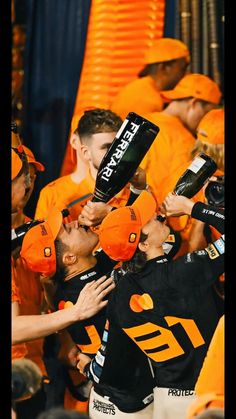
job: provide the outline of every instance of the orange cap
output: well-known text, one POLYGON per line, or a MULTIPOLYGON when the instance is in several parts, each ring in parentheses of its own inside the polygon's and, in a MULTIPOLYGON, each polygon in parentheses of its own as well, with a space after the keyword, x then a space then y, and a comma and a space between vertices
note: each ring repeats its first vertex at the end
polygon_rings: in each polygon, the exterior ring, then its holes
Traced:
POLYGON ((22 146, 27 158, 28 163, 30 163, 34 164, 34 165, 38 171, 44 171, 45 169, 44 165, 41 163, 37 161, 36 161, 35 157, 33 153, 29 148, 24 145, 22 146))
POLYGON ((205 115, 200 122, 197 129, 197 138, 203 142, 205 143, 214 144, 224 144, 224 109, 222 108, 220 109, 214 109, 206 113, 205 115))
POLYGON ((11 180, 14 180, 19 173, 22 168, 23 164, 22 160, 21 159, 18 154, 17 154, 13 148, 11 148, 11 180))
POLYGON ((185 58, 188 63, 190 60, 190 54, 187 46, 181 41, 176 39, 168 38, 161 38, 156 40, 147 52, 144 59, 144 64, 149 64, 168 61, 186 57, 185 58))
POLYGON ((58 209, 54 208, 50 213, 46 221, 31 228, 26 234, 23 240, 20 256, 24 259, 30 270, 49 276, 55 274, 56 270, 56 251, 54 242, 58 234, 62 224, 62 213, 58 209))
POLYGON ((100 244, 105 253, 114 260, 121 261, 126 261, 132 258, 137 248, 139 241, 142 227, 149 221, 156 211, 156 203, 151 194, 146 191, 143 191, 131 206, 123 207, 117 209, 109 213, 102 222, 98 231, 100 244))
POLYGON ((211 79, 205 75, 196 73, 192 73, 185 76, 177 83, 173 90, 162 91, 161 95, 164 100, 169 101, 191 97, 215 104, 219 104, 222 94, 217 84, 211 79))
POLYGON ((192 419, 198 415, 200 413, 206 410, 207 409, 220 408, 224 409, 224 396, 222 395, 218 395, 213 392, 209 392, 211 393, 206 393, 196 397, 196 398, 190 405, 187 412, 187 419, 192 419))

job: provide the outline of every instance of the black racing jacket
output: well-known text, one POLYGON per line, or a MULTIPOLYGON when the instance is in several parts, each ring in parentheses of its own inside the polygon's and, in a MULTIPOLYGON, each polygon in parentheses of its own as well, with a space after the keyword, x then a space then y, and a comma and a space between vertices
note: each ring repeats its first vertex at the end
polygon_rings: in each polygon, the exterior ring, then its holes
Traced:
MULTIPOLYGON (((110 296, 108 307, 109 335, 106 334, 107 340, 93 361, 86 368, 87 375, 91 377, 101 387, 103 383, 112 383, 120 355, 128 370, 130 359, 136 354, 135 347, 151 361, 155 375, 155 384, 159 387, 176 388, 186 390, 193 390, 210 342, 219 318, 212 292, 212 285, 224 270, 224 235, 201 251, 190 252, 174 261, 170 261, 164 256, 158 257, 147 262, 142 271, 137 274, 125 274, 120 280, 110 296), (135 346, 130 347, 130 355, 124 356, 127 349, 127 341, 122 333, 132 341, 135 346), (117 335, 122 336, 118 340, 117 335)), ((202 203, 196 203, 193 208, 191 216, 212 225, 222 233, 224 226, 224 214, 222 210, 202 203)))
MULTIPOLYGON (((56 309, 58 310, 62 309, 70 304, 75 304, 80 293, 86 284, 94 280, 97 280, 104 275, 109 276, 117 262, 112 260, 102 251, 98 251, 96 254, 97 262, 95 266, 80 274, 73 277, 67 281, 61 281, 58 283, 56 292, 54 296, 54 304, 56 309)), ((106 306, 94 316, 86 320, 77 322, 69 326, 67 329, 73 340, 78 346, 79 350, 89 355, 95 355, 101 344, 101 340, 106 320, 106 306)))

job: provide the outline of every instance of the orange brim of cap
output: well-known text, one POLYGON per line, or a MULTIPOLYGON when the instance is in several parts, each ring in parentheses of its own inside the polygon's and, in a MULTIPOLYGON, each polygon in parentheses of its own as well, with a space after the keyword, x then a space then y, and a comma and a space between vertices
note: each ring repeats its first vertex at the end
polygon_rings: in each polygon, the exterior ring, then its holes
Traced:
POLYGON ((28 266, 28 268, 34 272, 37 272, 42 274, 48 276, 54 275, 56 271, 56 253, 55 240, 57 237, 62 225, 62 215, 60 211, 54 208, 50 213, 46 221, 31 228, 26 234, 23 240, 22 246, 20 254, 25 261, 28 266))
POLYGON ((27 158, 28 163, 34 164, 34 165, 38 171, 44 171, 45 169, 44 165, 41 163, 37 161, 36 161, 35 157, 33 153, 29 148, 24 145, 22 145, 24 151, 27 158))
POLYGON ((111 258, 118 261, 126 261, 132 258, 136 250, 138 245, 142 227, 152 218, 156 210, 156 202, 152 195, 146 191, 143 191, 131 206, 121 207, 111 212, 105 217, 100 226, 98 231, 100 244, 105 253, 111 258))
POLYGON ((26 154, 28 162, 29 163, 33 164, 39 172, 40 171, 45 171, 45 166, 41 163, 35 160, 31 157, 26 154))
POLYGON ((165 91, 161 91, 161 96, 164 100, 169 102, 173 100, 182 99, 189 97, 191 97, 191 95, 190 94, 186 94, 186 91, 181 91, 181 89, 177 90, 173 90, 165 91))
POLYGON ((19 173, 23 165, 22 161, 16 152, 12 149, 11 150, 11 180, 14 180, 19 173))
POLYGON ((131 206, 137 210, 139 214, 140 218, 141 227, 143 227, 151 218, 154 214, 156 210, 156 202, 152 195, 148 192, 147 191, 143 191, 131 206))
POLYGON ((61 228, 63 219, 61 211, 60 212, 57 208, 53 208, 50 212, 50 213, 45 222, 49 225, 50 231, 51 229, 53 239, 55 240, 61 228))

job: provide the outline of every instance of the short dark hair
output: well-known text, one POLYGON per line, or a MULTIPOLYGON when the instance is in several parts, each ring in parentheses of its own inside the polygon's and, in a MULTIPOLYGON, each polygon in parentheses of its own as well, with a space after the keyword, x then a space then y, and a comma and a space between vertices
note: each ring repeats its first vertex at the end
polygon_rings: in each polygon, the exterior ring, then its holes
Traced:
POLYGON ((79 135, 81 140, 86 137, 89 137, 94 134, 108 132, 117 132, 122 124, 122 119, 116 114, 110 110, 99 108, 94 109, 85 111, 83 115, 80 119, 78 123, 78 127, 76 128, 75 133, 79 135))
MULTIPOLYGON (((140 272, 145 265, 147 261, 146 254, 147 253, 143 252, 137 246, 137 248, 132 259, 123 263, 122 268, 125 272, 133 273, 137 273, 140 272)), ((141 243, 145 241, 149 235, 142 232, 141 233, 139 243, 141 243)))
POLYGON ((67 269, 64 265, 62 261, 62 256, 65 251, 68 250, 68 246, 61 242, 60 240, 56 239, 54 242, 56 254, 56 272, 53 278, 54 281, 62 283, 67 273, 67 269))

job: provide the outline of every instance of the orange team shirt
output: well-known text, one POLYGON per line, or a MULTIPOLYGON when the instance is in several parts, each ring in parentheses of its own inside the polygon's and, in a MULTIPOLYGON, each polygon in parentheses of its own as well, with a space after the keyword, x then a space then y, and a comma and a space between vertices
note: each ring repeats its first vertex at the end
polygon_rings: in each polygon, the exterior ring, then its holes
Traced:
POLYGON ((165 183, 168 182, 174 171, 180 166, 192 159, 190 154, 195 143, 195 139, 192 134, 188 131, 177 117, 169 116, 162 112, 158 112, 144 115, 147 119, 159 126, 160 130, 152 145, 140 165, 146 172, 147 176, 147 182, 152 188, 154 194, 158 202, 161 203, 166 195, 165 183))
MULTIPOLYGON (((68 208, 70 212, 70 216, 68 217, 68 221, 77 220, 83 208, 87 201, 92 199, 95 185, 95 182, 88 171, 85 178, 78 184, 77 184, 72 180, 70 175, 64 176, 59 178, 45 186, 41 191, 40 194, 36 209, 35 218, 47 218, 51 208, 55 207, 61 210, 65 208, 68 208)), ((129 184, 124 188, 113 198, 109 202, 109 204, 115 207, 125 206, 130 194, 129 184)))
MULTIPOLYGON (((37 274, 29 270, 25 262, 24 262, 20 256, 14 263, 14 276, 13 301, 17 301, 15 295, 15 290, 18 289, 19 300, 20 306, 20 315, 40 315, 43 301, 43 291, 37 274)), ((24 344, 27 350, 27 355, 24 357, 28 358, 37 364, 41 370, 43 375, 47 375, 43 359, 43 339, 32 340, 24 344)), ((13 346, 12 347, 12 359, 18 358, 19 349, 23 344, 18 344, 13 346)), ((25 221, 30 221, 26 216, 25 221)))
POLYGON ((224 394, 224 314, 220 319, 217 326, 208 349, 207 355, 206 356, 195 386, 195 389, 197 396, 201 396, 203 394, 212 392, 219 396, 224 394))
POLYGON ((155 82, 152 77, 148 76, 143 77, 135 79, 128 84, 122 88, 116 97, 111 106, 111 110, 117 114, 124 120, 129 112, 135 112, 142 116, 150 112, 157 112, 163 110, 163 101, 157 88, 155 82))

